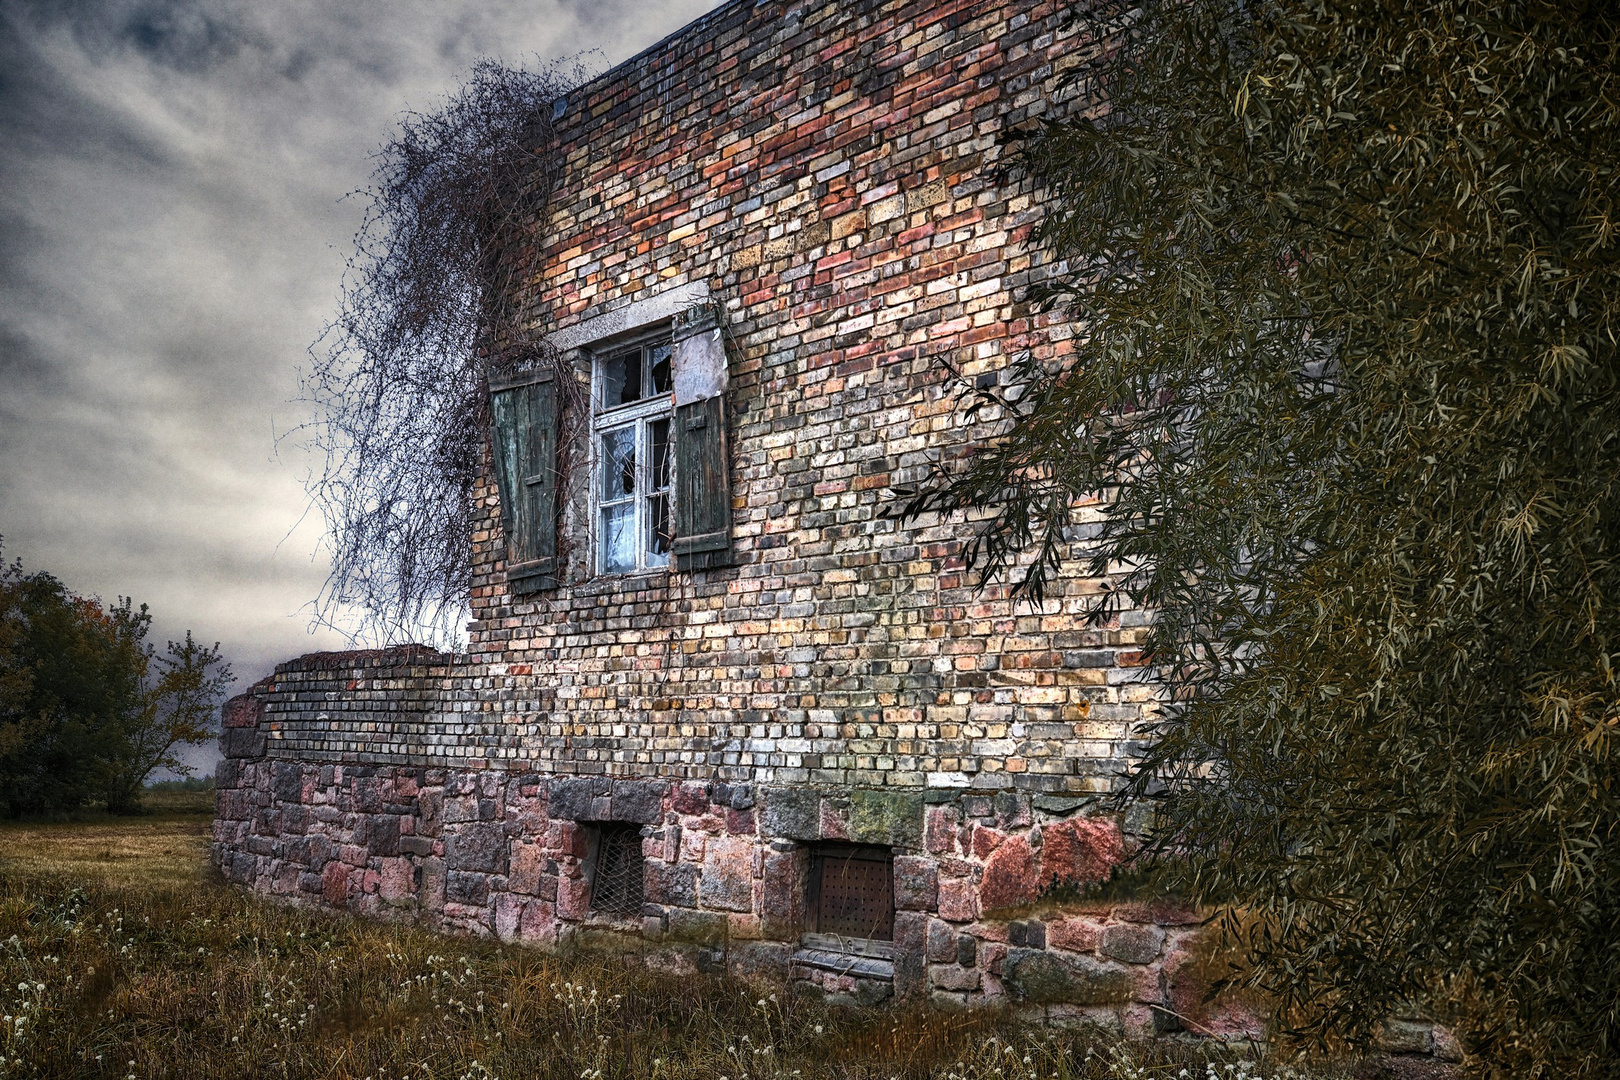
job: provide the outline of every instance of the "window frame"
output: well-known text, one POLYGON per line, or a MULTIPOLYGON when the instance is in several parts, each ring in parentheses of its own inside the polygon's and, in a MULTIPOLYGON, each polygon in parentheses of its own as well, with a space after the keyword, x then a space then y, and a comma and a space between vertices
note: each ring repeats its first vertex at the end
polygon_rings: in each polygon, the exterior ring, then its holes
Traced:
POLYGON ((675 409, 673 389, 660 393, 653 390, 652 365, 647 362, 647 349, 661 345, 669 349, 672 378, 674 361, 671 323, 666 321, 652 328, 590 346, 591 369, 590 470, 588 498, 591 544, 591 568, 594 577, 622 577, 667 572, 673 568, 673 535, 660 563, 652 561, 649 504, 661 493, 666 500, 668 525, 673 534, 675 491, 675 409), (636 471, 635 491, 627 499, 611 500, 603 498, 606 462, 602 448, 605 434, 626 428, 633 430, 636 471), (634 567, 608 570, 604 508, 628 501, 633 507, 632 520, 636 538, 634 567), (640 367, 644 397, 626 404, 607 406, 602 399, 607 385, 605 364, 635 349, 643 353, 640 367), (667 487, 655 488, 651 482, 654 468, 651 427, 658 419, 668 421, 669 474, 667 487))
POLYGON ((589 885, 588 919, 616 921, 639 919, 646 901, 645 880, 646 861, 642 843, 642 824, 631 822, 611 820, 590 823, 589 851, 586 869, 589 885), (603 895, 603 873, 611 868, 604 866, 604 856, 607 848, 621 844, 628 868, 617 868, 630 895, 603 895))

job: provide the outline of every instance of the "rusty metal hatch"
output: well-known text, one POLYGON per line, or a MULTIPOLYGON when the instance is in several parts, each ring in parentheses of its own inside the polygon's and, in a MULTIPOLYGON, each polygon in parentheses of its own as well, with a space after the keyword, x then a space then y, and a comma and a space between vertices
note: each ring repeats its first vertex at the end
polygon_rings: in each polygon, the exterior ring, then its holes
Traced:
POLYGON ((882 848, 847 845, 824 845, 816 849, 813 856, 811 880, 812 891, 811 902, 816 932, 887 941, 893 938, 894 908, 892 853, 882 848))
POLYGON ((640 826, 628 823, 605 823, 600 826, 591 893, 591 909, 599 913, 623 916, 640 916, 642 907, 644 867, 640 826))

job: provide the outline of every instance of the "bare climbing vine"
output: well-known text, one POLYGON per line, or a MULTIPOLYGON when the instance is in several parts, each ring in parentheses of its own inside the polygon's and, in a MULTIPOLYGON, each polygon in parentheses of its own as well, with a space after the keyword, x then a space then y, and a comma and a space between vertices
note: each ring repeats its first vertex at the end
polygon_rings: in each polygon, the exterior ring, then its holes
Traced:
MULTIPOLYGON (((301 377, 302 397, 314 414, 296 433, 325 461, 306 481, 312 504, 326 520, 333 569, 315 607, 317 621, 334 626, 345 611, 360 613, 360 635, 380 639, 456 637, 465 614, 470 583, 474 493, 488 444, 488 377, 562 362, 545 346, 537 293, 522 286, 535 273, 544 207, 562 172, 553 125, 553 103, 590 76, 579 59, 527 69, 485 59, 436 111, 406 113, 394 135, 378 150, 370 184, 354 194, 370 203, 345 272, 338 312, 310 349, 311 364, 301 377)), ((579 416, 576 381, 559 378, 565 410, 579 416)))

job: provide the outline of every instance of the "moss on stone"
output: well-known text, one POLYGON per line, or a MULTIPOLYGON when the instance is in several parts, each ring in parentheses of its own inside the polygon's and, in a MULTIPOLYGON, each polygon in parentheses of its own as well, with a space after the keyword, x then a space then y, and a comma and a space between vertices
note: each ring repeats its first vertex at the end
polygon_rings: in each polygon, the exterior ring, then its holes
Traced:
POLYGON ((856 842, 888 845, 908 849, 920 849, 923 823, 923 803, 920 793, 860 790, 849 793, 849 813, 850 839, 856 842))
POLYGON ((1130 973, 1104 964, 1088 957, 1060 957, 1044 950, 1012 949, 1004 963, 1004 979, 1021 997, 1032 1002, 1083 1005, 1113 1004, 1133 999, 1136 982, 1130 973))

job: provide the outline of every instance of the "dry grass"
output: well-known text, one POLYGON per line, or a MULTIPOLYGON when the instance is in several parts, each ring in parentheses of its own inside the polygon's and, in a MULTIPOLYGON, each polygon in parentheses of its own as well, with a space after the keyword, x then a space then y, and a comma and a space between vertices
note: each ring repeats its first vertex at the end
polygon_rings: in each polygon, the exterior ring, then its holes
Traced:
POLYGON ((0 874, 8 878, 66 877, 73 880, 142 888, 201 885, 207 865, 206 855, 213 809, 212 792, 165 792, 146 794, 147 816, 124 818, 88 814, 75 821, 34 823, 0 822, 0 874))
MULTIPOLYGON (((0 827, 0 1077, 327 1078, 331 1080, 642 1077, 743 1080, 789 1077, 1141 1078, 1209 1075, 1206 1049, 1120 1045, 1095 1034, 1027 1031, 1005 1015, 830 1011, 815 1003, 717 978, 676 978, 651 972, 633 955, 552 954, 272 905, 216 882, 205 869, 207 816, 175 803, 144 819, 0 827)), ((1261 1075, 1249 1067, 1220 1066, 1221 1080, 1261 1075)))

